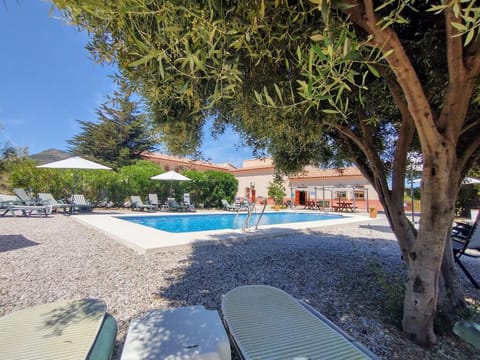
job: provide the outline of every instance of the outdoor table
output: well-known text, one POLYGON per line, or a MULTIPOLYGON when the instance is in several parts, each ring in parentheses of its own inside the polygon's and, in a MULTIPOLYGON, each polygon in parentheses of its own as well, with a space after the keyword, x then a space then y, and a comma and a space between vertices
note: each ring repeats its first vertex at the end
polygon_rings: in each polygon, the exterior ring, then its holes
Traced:
POLYGON ((334 211, 339 212, 346 212, 348 211, 353 212, 355 209, 352 202, 348 202, 342 201, 343 202, 338 202, 336 206, 333 206, 334 211))

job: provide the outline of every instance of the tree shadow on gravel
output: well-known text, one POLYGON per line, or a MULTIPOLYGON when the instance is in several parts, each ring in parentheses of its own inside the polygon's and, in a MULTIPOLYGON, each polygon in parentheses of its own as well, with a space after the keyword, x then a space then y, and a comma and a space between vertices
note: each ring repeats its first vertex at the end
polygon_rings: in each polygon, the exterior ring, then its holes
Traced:
POLYGON ((391 233, 391 229, 389 226, 385 225, 374 225, 369 224, 365 225, 359 225, 360 228, 367 229, 375 230, 375 231, 387 233, 391 233))
MULTIPOLYGON (((220 241, 208 244, 194 244, 191 256, 185 262, 190 263, 180 278, 173 270, 168 287, 159 289, 159 295, 171 301, 173 305, 179 306, 201 304, 209 308, 220 309, 221 295, 238 286, 254 284, 264 284, 281 288, 295 297, 304 299, 319 305, 326 305, 333 298, 334 305, 339 303, 339 299, 343 298, 342 302, 351 303, 355 298, 362 299, 368 307, 368 299, 364 299, 366 287, 378 286, 376 278, 379 273, 394 274, 403 273, 403 265, 397 243, 390 240, 374 239, 363 237, 354 238, 313 232, 308 234, 302 233, 272 238, 220 241)), ((379 294, 376 290, 373 295, 379 294)))
POLYGON ((295 297, 304 300, 346 331, 351 333, 368 347, 375 343, 377 355, 389 357, 393 354, 389 340, 384 340, 386 331, 392 335, 392 331, 422 356, 429 359, 423 349, 408 341, 389 319, 393 306, 400 306, 400 317, 404 294, 402 285, 406 277, 406 271, 397 242, 385 236, 387 229, 382 226, 371 226, 359 225, 359 236, 337 235, 315 231, 268 238, 222 241, 206 244, 193 244, 191 256, 178 266, 182 268, 181 275, 176 268, 167 277, 169 285, 159 289, 158 295, 169 301, 171 307, 198 305, 221 312, 221 297, 230 290, 241 285, 263 284, 280 288, 295 297), (372 230, 367 236, 365 230, 372 230))
POLYGON ((183 271, 180 276, 176 268, 167 277, 169 285, 159 289, 159 296, 169 301, 172 307, 187 306, 200 304, 208 308, 220 311, 222 295, 234 288, 243 285, 262 284, 277 287, 297 298, 304 300, 338 325, 348 331, 351 321, 356 322, 356 328, 363 328, 362 332, 365 337, 383 337, 382 329, 376 334, 371 334, 372 322, 380 329, 383 309, 378 304, 385 304, 386 292, 382 289, 378 280, 380 276, 388 282, 394 282, 399 273, 404 275, 404 268, 397 243, 391 240, 373 237, 351 237, 343 235, 332 235, 317 231, 308 233, 299 233, 269 238, 223 241, 207 244, 193 244, 191 256, 181 264, 183 271))
POLYGON ((41 244, 28 239, 22 235, 18 234, 13 234, 11 235, 0 235, 0 252, 4 252, 16 250, 24 248, 39 245, 41 244))

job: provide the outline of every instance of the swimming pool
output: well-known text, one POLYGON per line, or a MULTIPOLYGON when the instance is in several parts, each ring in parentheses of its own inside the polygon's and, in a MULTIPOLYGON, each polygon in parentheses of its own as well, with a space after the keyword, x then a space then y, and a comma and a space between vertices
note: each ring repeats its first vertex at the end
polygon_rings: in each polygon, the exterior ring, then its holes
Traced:
MULTIPOLYGON (((205 231, 212 230, 241 229, 246 220, 247 213, 235 214, 232 213, 228 214, 192 214, 170 215, 146 216, 117 216, 117 218, 156 229, 172 233, 179 233, 205 231)), ((343 217, 342 215, 334 214, 306 213, 288 212, 265 212, 261 218, 259 225, 271 225, 315 221, 339 219, 343 217)), ((254 227, 257 222, 259 214, 253 214, 249 222, 249 227, 254 227)))

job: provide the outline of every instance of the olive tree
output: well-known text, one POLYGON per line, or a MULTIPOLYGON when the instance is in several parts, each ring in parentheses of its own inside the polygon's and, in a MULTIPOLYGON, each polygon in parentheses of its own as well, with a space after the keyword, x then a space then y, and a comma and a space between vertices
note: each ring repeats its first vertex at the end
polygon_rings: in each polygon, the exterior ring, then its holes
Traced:
POLYGON ((474 2, 455 0, 447 2, 348 0, 316 0, 306 1, 258 0, 236 1, 230 0, 166 1, 126 0, 97 2, 92 0, 53 0, 70 21, 91 33, 92 39, 89 47, 96 61, 116 62, 125 76, 138 83, 170 148, 179 153, 193 152, 201 142, 201 129, 207 117, 212 116, 219 132, 229 123, 245 135, 246 143, 272 153, 277 168, 289 172, 311 163, 348 161, 356 164, 378 193, 403 254, 408 269, 402 329, 422 344, 436 343, 433 321, 438 312, 446 316, 464 305, 463 292, 456 275, 449 234, 454 215, 455 201, 463 175, 478 161, 480 137, 478 78, 480 70, 479 11, 474 2), (422 187, 422 220, 418 232, 406 217, 403 207, 404 185, 408 151, 419 149, 423 156, 422 187))

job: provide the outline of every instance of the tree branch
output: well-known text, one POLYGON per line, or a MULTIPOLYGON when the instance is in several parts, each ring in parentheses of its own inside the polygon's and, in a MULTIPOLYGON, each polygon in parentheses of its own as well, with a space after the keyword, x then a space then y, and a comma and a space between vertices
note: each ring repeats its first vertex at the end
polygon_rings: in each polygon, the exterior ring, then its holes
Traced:
POLYGON ((449 84, 458 84, 462 83, 465 77, 465 69, 463 61, 463 42, 462 38, 459 34, 458 30, 453 27, 451 23, 461 21, 461 18, 456 17, 453 12, 453 8, 450 6, 444 10, 445 21, 446 45, 446 53, 448 68, 449 84))
POLYGON ((373 12, 373 0, 365 0, 361 2, 357 0, 347 0, 349 7, 343 11, 351 17, 352 21, 372 36, 372 41, 378 50, 384 54, 391 52, 386 59, 396 78, 398 83, 402 90, 408 105, 409 112, 414 120, 424 152, 427 151, 432 154, 442 145, 442 138, 436 128, 431 109, 415 70, 408 57, 396 33, 389 26, 383 29, 378 26, 378 20, 373 12))
POLYGON ((444 10, 445 23, 446 49, 446 53, 448 68, 448 86, 445 95, 444 106, 437 122, 438 127, 450 141, 455 142, 460 133, 465 117, 466 110, 470 99, 465 93, 468 89, 464 89, 466 78, 466 71, 463 60, 463 43, 459 31, 452 26, 452 23, 461 21, 461 18, 455 17, 451 5, 444 10), (460 103, 463 111, 458 111, 460 103))
POLYGON ((396 105, 401 114, 402 120, 397 139, 397 145, 395 149, 392 170, 392 197, 394 201, 399 201, 403 198, 406 168, 406 155, 409 150, 415 134, 415 124, 410 114, 401 89, 395 79, 384 70, 380 70, 383 77, 386 81, 387 85, 396 105))

